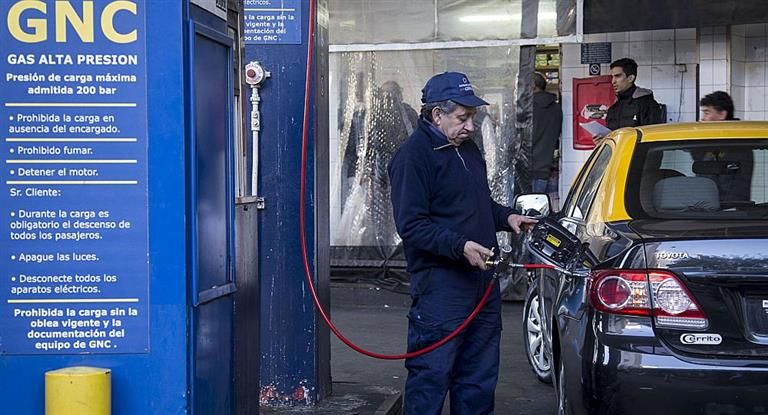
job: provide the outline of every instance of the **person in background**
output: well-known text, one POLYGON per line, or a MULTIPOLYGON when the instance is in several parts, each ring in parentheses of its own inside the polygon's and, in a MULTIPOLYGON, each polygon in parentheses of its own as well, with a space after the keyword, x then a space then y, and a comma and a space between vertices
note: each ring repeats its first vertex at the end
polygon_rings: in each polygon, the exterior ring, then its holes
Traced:
POLYGON ((381 85, 381 89, 384 94, 393 100, 396 111, 399 113, 401 122, 404 128, 405 133, 406 136, 410 136, 416 126, 418 118, 418 114, 411 106, 404 102, 401 87, 395 80, 388 80, 381 85))
MULTIPOLYGON (((698 152, 693 153, 694 160, 709 162, 718 162, 723 165, 727 166, 728 171, 721 174, 699 175, 713 179, 717 184, 721 202, 739 202, 748 203, 751 199, 751 190, 754 165, 754 155, 751 150, 725 149, 723 151, 709 152, 702 153, 698 152)), ((727 92, 716 91, 703 97, 700 102, 701 118, 702 122, 727 121, 737 121, 734 115, 734 102, 727 92)))
MULTIPOLYGON (((663 122, 661 115, 661 107, 655 100, 651 90, 636 86, 636 82, 638 66, 636 62, 629 58, 622 58, 610 63, 610 69, 612 80, 612 85, 617 97, 616 101, 608 110, 606 120, 607 129, 614 130, 625 127, 634 127, 659 123, 663 122)), ((602 135, 594 138, 596 143, 603 139, 602 135)))
POLYGON ((345 157, 346 166, 352 173, 347 179, 349 187, 348 195, 344 200, 339 226, 347 231, 337 238, 335 242, 348 246, 374 246, 384 249, 392 249, 400 243, 400 239, 395 229, 391 207, 387 202, 390 198, 390 186, 387 171, 387 165, 396 149, 413 131, 419 117, 414 109, 404 102, 401 87, 395 80, 388 80, 379 87, 368 84, 361 84, 356 91, 360 105, 356 105, 349 127, 349 143, 345 157))
POLYGON ((408 351, 412 352, 434 344, 457 328, 472 313, 490 283, 493 291, 484 307, 462 333, 433 352, 405 360, 408 373, 404 395, 404 415, 441 415, 446 394, 450 393, 451 415, 493 414, 495 390, 499 371, 499 346, 501 331, 501 301, 498 281, 490 278, 493 272, 486 263, 497 246, 496 231, 518 231, 537 222, 497 203, 491 198, 485 164, 479 149, 469 137, 474 130, 473 119, 477 107, 489 104, 476 96, 467 75, 455 72, 445 72, 432 77, 421 92, 423 105, 418 125, 411 136, 398 148, 389 165, 392 204, 397 230, 402 239, 411 285, 412 306, 409 312, 408 351))
POLYGON ((701 117, 701 121, 720 121, 737 120, 734 116, 734 103, 728 93, 721 91, 715 91, 702 98, 700 102, 701 117))
POLYGON ((532 193, 547 193, 547 186, 554 157, 554 153, 561 133, 563 116, 561 108, 554 94, 546 92, 547 81, 541 73, 533 73, 533 138, 530 164, 531 168, 532 188, 532 193))
MULTIPOLYGON (((349 121, 349 125, 346 130, 341 126, 339 127, 343 135, 346 131, 346 145, 344 148, 342 161, 342 204, 345 204, 353 188, 356 177, 361 169, 359 162, 360 143, 364 142, 366 131, 366 114, 367 114, 365 93, 366 91, 366 80, 363 73, 357 72, 354 76, 354 80, 353 85, 349 87, 354 89, 354 99, 353 110, 349 121)), ((346 120, 343 111, 338 118, 343 122, 346 120)))

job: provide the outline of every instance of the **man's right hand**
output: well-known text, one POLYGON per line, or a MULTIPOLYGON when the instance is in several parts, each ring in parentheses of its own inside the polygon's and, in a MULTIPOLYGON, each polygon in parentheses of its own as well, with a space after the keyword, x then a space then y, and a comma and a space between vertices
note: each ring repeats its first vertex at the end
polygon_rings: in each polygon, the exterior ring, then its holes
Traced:
POLYGON ((491 250, 473 241, 467 241, 464 246, 463 252, 465 257, 472 266, 476 266, 482 270, 487 270, 489 268, 485 261, 489 259, 493 254, 491 250))

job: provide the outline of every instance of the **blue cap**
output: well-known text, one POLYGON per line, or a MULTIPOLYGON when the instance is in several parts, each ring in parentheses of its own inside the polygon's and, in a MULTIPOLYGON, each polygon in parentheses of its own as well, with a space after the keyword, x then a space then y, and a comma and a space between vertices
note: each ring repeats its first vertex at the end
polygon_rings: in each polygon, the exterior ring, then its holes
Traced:
POLYGON ((451 100, 465 107, 475 107, 483 105, 488 105, 488 103, 476 96, 468 77, 464 74, 456 72, 446 72, 435 75, 429 79, 422 91, 421 103, 433 103, 447 100, 451 100))

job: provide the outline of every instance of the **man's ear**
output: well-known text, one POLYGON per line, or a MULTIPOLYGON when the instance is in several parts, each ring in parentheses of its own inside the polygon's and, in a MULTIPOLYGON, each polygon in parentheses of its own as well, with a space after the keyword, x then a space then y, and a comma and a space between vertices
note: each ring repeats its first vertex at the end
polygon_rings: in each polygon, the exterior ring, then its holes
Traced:
POLYGON ((439 107, 436 107, 432 109, 432 114, 431 112, 433 122, 436 124, 438 124, 438 116, 442 114, 442 112, 439 107))
POLYGON ((627 77, 629 81, 634 83, 636 78, 636 75, 630 75, 627 77))

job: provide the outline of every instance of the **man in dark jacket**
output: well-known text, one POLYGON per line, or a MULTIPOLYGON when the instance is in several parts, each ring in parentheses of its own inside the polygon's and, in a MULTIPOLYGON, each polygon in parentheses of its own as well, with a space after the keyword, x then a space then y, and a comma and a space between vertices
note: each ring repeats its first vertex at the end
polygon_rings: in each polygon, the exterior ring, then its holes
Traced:
MULTIPOLYGON (((698 174, 696 175, 712 178, 718 186, 720 202, 751 202, 751 195, 752 179, 754 167, 754 155, 751 149, 744 150, 736 148, 715 152, 693 152, 693 156, 696 161, 704 161, 727 167, 722 174, 714 174, 710 175, 698 174)), ((732 98, 725 91, 716 91, 703 97, 700 102, 701 114, 701 121, 707 122, 714 121, 737 121, 734 115, 734 104, 732 98)))
POLYGON ((533 98, 533 138, 531 160, 532 193, 545 193, 546 191, 554 156, 554 152, 557 146, 562 127, 562 109, 556 100, 556 96, 545 91, 547 83, 545 77, 539 73, 534 73, 533 80, 534 89, 533 98))
POLYGON ((611 63, 610 68, 612 79, 612 84, 617 96, 617 100, 608 110, 606 121, 606 126, 611 130, 626 127, 632 127, 662 123, 660 105, 655 101, 652 90, 637 87, 635 83, 638 66, 634 60, 627 58, 622 58, 611 63))
POLYGON ((392 204, 397 230, 402 238, 411 284, 412 306, 409 313, 408 350, 414 351, 435 343, 459 326, 477 304, 489 283, 494 283, 493 292, 484 308, 461 334, 441 347, 427 354, 406 360, 408 372, 404 397, 404 415, 440 415, 447 392, 451 394, 451 411, 452 415, 493 414, 495 388, 498 376, 499 348, 501 325, 499 287, 486 263, 497 246, 496 231, 503 230, 517 231, 536 222, 492 201, 488 185, 485 164, 476 145, 468 138, 473 129, 474 108, 488 104, 476 96, 466 74, 447 72, 433 76, 422 90, 422 115, 414 132, 397 150, 389 165, 392 204))

